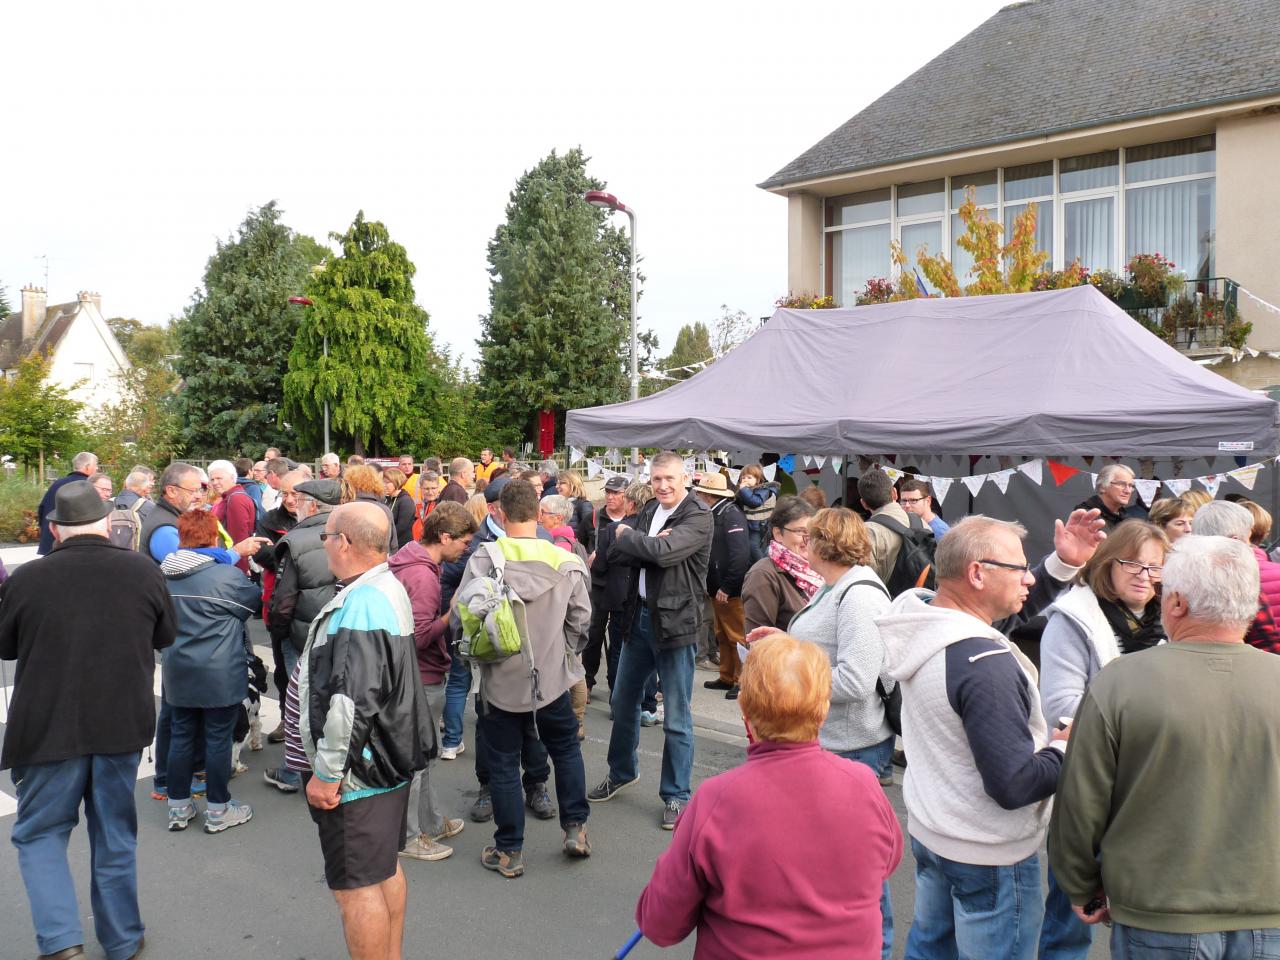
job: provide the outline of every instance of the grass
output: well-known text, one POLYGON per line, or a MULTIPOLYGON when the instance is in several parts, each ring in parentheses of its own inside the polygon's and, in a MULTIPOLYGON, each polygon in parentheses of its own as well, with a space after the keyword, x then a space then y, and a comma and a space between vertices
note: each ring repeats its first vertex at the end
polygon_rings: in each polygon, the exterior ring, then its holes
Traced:
MULTIPOLYGON (((23 512, 29 510, 34 514, 44 493, 44 487, 21 479, 12 478, 0 480, 0 542, 18 542, 27 526, 23 512)), ((34 538, 29 538, 27 542, 34 542, 34 538)))

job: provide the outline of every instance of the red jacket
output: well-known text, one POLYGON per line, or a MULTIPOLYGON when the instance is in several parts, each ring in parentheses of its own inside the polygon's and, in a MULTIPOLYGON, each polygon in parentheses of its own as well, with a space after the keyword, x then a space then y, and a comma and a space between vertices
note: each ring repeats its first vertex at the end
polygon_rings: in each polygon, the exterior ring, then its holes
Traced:
POLYGON ((422 545, 416 541, 411 541, 389 558, 388 564, 392 573, 405 589, 409 598, 414 617, 414 636, 421 682, 426 686, 443 683, 448 672, 451 660, 445 641, 446 623, 440 616, 441 597, 440 570, 422 545))
POLYGON ((798 744, 762 741, 749 746, 746 764, 703 782, 678 820, 672 842, 659 859, 637 906, 636 919, 645 936, 658 946, 671 946, 697 929, 695 959, 801 957, 812 960, 880 957, 882 934, 881 887, 902 858, 902 829, 874 774, 866 766, 822 750, 816 741, 798 744))
MULTIPOLYGON (((254 535, 256 531, 257 521, 257 508, 255 503, 239 484, 235 484, 214 506, 212 512, 227 532, 234 544, 254 535)), ((249 574, 249 558, 241 558, 235 565, 245 573, 249 574)))
POLYGON ((1274 609, 1280 609, 1280 564, 1270 560, 1264 551, 1254 546, 1253 551, 1259 566, 1261 591, 1270 605, 1274 609))

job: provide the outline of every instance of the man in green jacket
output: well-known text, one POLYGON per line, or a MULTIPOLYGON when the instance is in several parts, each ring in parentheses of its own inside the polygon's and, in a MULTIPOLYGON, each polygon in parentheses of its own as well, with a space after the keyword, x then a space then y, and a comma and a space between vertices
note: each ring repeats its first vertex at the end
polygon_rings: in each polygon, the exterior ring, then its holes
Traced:
POLYGON ((1280 805, 1280 658, 1243 644, 1243 635, 1257 612, 1258 566, 1247 544, 1221 537, 1187 536, 1170 555, 1163 569, 1162 616, 1170 643, 1113 661, 1094 679, 1077 712, 1050 825, 1049 854, 1058 882, 1085 923, 1114 921, 1111 948, 1114 959, 1177 956, 1209 959, 1263 956, 1254 945, 1280 942, 1280 805))

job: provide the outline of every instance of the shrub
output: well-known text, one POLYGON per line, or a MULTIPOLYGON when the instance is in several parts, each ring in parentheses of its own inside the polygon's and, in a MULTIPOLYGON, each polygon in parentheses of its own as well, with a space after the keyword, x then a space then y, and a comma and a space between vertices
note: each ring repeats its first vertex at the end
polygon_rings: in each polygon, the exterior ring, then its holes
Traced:
POLYGON ((33 519, 45 489, 39 485, 15 478, 0 480, 0 542, 35 542, 23 538, 25 534, 29 534, 29 524, 23 512, 28 511, 33 519))

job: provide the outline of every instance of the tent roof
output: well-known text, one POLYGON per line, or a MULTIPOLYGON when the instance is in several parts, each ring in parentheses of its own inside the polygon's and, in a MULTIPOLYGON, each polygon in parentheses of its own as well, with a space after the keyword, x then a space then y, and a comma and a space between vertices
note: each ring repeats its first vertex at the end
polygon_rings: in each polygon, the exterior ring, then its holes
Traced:
POLYGON ((577 446, 639 446, 823 454, 872 453, 1153 456, 1276 455, 1280 406, 1203 368, 1157 338, 1090 286, 1041 293, 908 301, 855 308, 812 311, 781 309, 750 339, 704 371, 655 395, 628 402, 568 412, 566 441, 577 446))

